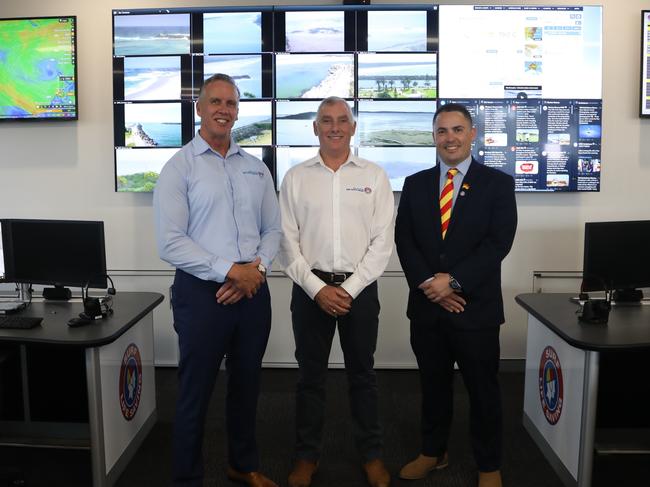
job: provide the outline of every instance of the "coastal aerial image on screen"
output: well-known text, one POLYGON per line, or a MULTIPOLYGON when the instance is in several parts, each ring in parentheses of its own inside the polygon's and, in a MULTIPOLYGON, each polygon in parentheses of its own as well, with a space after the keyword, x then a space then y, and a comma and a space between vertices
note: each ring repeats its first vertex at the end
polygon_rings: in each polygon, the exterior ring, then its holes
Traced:
POLYGON ((190 54, 190 14, 152 14, 150 15, 114 15, 114 52, 115 56, 128 55, 182 54, 190 54))
POLYGON ((278 101, 276 104, 276 141, 277 145, 319 145, 318 139, 313 132, 313 121, 315 118, 319 103, 316 101, 278 101))
POLYGON ((204 54, 235 53, 258 53, 262 51, 261 25, 262 21, 262 16, 260 12, 227 12, 223 13, 205 13, 203 16, 204 54))
POLYGON ((427 13, 423 11, 368 11, 368 51, 426 51, 427 41, 427 13))
POLYGON ((360 53, 358 60, 358 89, 360 98, 437 98, 437 56, 433 53, 412 53, 400 54, 360 53))
POLYGON ((181 103, 134 103, 124 105, 125 135, 125 146, 130 147, 178 147, 182 146, 181 125, 181 103))
POLYGON ((320 99, 330 96, 337 96, 350 99, 354 94, 354 58, 352 54, 277 54, 276 59, 276 98, 316 98, 320 99))
POLYGON ((50 18, 46 19, 19 19, 0 22, 0 118, 76 118, 76 111, 74 33, 75 26, 72 18, 50 18))
POLYGON ((433 167, 436 163, 436 151, 434 147, 359 147, 358 154, 361 157, 372 161, 383 167, 387 174, 393 191, 401 191, 406 177, 419 171, 433 167))
POLYGON ((286 40, 285 51, 290 52, 335 52, 344 50, 344 12, 310 11, 306 12, 285 12, 285 26, 286 40))
POLYGON ((360 139, 360 144, 369 146, 400 145, 430 146, 433 144, 432 137, 432 118, 436 108, 436 102, 432 101, 367 101, 361 100, 359 104, 357 135, 360 139))
POLYGON ((125 57, 124 62, 124 92, 125 100, 173 100, 180 99, 181 91, 180 58, 176 56, 158 56, 154 57, 125 57))
POLYGON ((272 141, 272 109, 270 101, 261 101, 259 102, 241 102, 239 105, 239 111, 238 118, 233 128, 232 133, 233 138, 238 144, 243 146, 254 145, 271 145, 272 141))
POLYGON ((152 192, 157 181, 163 166, 179 149, 172 148, 135 149, 123 148, 116 148, 116 161, 117 191, 124 192, 152 192))
POLYGON ((204 56, 204 80, 216 73, 226 73, 234 79, 241 94, 241 98, 260 98, 262 95, 262 55, 226 55, 222 56, 204 56))

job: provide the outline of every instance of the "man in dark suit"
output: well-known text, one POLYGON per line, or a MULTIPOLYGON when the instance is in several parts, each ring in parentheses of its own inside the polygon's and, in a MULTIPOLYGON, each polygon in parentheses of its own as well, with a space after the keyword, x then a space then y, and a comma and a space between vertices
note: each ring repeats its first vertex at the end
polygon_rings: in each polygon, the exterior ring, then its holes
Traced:
POLYGON ((401 469, 400 477, 406 479, 424 478, 430 472, 447 466, 447 444, 452 415, 454 362, 458 365, 470 397, 470 427, 472 447, 479 472, 478 487, 501 487, 501 446, 502 440, 500 391, 497 376, 500 355, 499 330, 504 320, 503 301, 501 291, 501 263, 511 248, 516 230, 517 216, 513 177, 478 163, 471 157, 471 144, 477 135, 469 112, 460 104, 447 104, 440 107, 434 116, 433 131, 439 162, 435 168, 419 172, 406 179, 398 209, 395 237, 398 254, 410 288, 407 315, 411 323, 411 343, 420 370, 422 393, 421 454, 401 469))

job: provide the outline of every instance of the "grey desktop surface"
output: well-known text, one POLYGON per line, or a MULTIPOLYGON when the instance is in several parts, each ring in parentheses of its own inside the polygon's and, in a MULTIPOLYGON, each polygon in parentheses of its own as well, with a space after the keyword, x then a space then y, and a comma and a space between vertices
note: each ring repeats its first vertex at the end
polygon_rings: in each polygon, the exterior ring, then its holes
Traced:
POLYGON ((588 324, 580 322, 576 313, 579 307, 576 303, 569 301, 575 295, 571 293, 530 293, 519 295, 515 297, 516 302, 570 344, 578 348, 597 351, 632 349, 650 349, 650 306, 613 306, 607 324, 588 324))
POLYGON ((18 313, 23 316, 37 316, 44 317, 41 325, 28 330, 6 329, 0 329, 0 342, 6 341, 30 344, 42 344, 87 347, 100 346, 114 341, 140 319, 155 308, 164 299, 160 293, 138 292, 118 292, 113 298, 113 313, 108 317, 94 321, 89 325, 73 328, 67 325, 68 320, 79 315, 83 310, 83 305, 79 300, 67 302, 63 301, 34 301, 25 309, 18 313))

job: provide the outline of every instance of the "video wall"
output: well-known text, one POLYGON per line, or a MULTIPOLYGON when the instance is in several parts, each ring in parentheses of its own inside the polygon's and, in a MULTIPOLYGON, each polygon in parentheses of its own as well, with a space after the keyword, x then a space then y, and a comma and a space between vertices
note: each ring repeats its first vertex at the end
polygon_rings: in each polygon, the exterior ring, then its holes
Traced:
POLYGON ((406 176, 436 164, 436 153, 431 134, 431 119, 438 105, 452 101, 466 104, 474 116, 479 135, 472 150, 478 161, 514 175, 519 191, 598 191, 600 178, 601 74, 601 7, 507 7, 418 5, 250 7, 113 11, 113 70, 116 191, 152 191, 163 164, 196 134, 201 122, 194 110, 202 80, 219 71, 233 76, 242 94, 238 121, 232 131, 236 142, 265 162, 273 174, 278 188, 289 168, 318 153, 318 140, 311 129, 319 101, 333 94, 347 99, 358 122, 353 144, 354 153, 380 164, 388 173, 393 190, 400 191, 406 176))

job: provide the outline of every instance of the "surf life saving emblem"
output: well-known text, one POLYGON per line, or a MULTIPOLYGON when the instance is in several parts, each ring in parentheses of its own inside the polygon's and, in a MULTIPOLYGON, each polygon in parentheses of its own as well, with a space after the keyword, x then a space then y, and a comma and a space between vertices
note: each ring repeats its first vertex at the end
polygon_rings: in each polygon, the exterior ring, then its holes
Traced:
POLYGON ((142 389, 142 365, 140 353, 138 347, 132 342, 126 349, 122 360, 120 369, 119 392, 119 403, 123 417, 128 421, 132 420, 137 412, 140 401, 142 389))
POLYGON ((543 351, 541 355, 539 370, 539 395, 543 413, 549 424, 554 425, 559 421, 562 412, 563 402, 563 379, 560 361, 557 353, 552 346, 547 346, 543 351))

